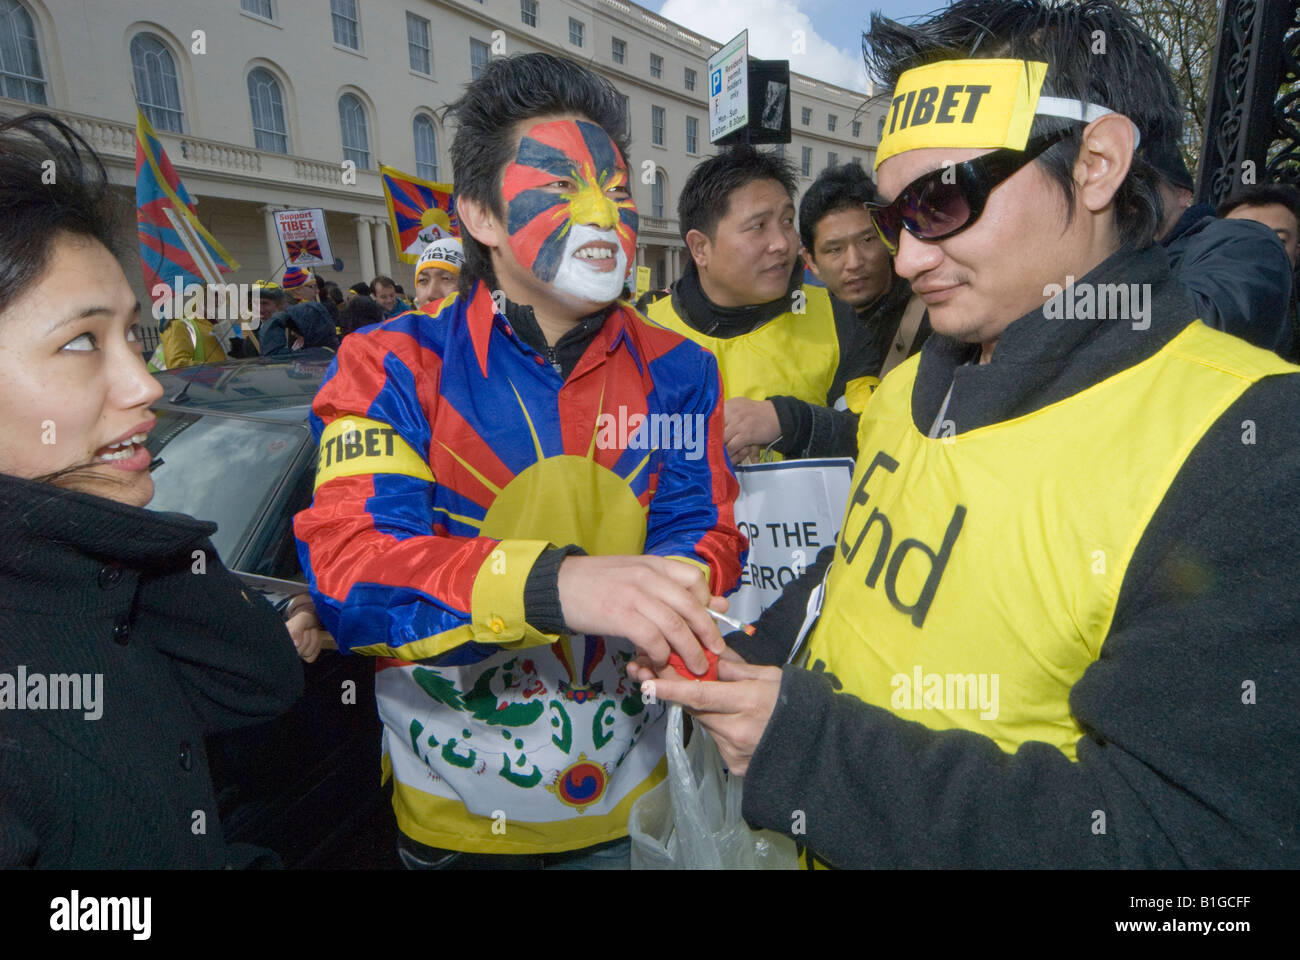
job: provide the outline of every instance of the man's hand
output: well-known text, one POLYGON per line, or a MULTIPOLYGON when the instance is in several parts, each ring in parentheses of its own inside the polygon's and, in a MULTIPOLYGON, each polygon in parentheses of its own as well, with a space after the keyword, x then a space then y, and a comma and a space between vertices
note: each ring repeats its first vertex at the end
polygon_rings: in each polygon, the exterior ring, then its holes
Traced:
POLYGON ((644 684, 643 690, 651 690, 655 698, 680 703, 713 737, 729 771, 743 777, 774 711, 778 698, 782 675, 781 668, 736 662, 725 657, 718 662, 719 682, 708 682, 683 679, 673 671, 657 673, 636 660, 627 665, 628 677, 644 684))
POLYGON ((558 579, 559 598, 565 623, 573 632, 625 637, 658 669, 663 669, 674 650, 692 671, 703 673, 708 667, 701 644, 720 654, 725 646, 718 628, 705 606, 724 611, 728 603, 721 597, 711 597, 703 571, 688 563, 658 556, 569 556, 561 563, 558 579))
POLYGON ((757 446, 760 450, 777 440, 781 435, 780 425, 774 404, 769 400, 757 401, 737 396, 724 402, 724 441, 734 464, 743 462, 742 453, 747 457, 746 448, 757 446))

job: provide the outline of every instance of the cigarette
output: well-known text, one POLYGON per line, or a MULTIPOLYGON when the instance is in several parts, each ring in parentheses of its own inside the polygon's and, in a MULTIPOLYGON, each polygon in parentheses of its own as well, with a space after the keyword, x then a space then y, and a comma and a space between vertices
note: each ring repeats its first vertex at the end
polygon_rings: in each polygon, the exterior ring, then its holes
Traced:
POLYGON ((751 624, 744 624, 730 617, 720 613, 710 608, 706 608, 711 616, 719 622, 732 628, 732 630, 739 630, 751 636, 755 634, 755 627, 751 624))

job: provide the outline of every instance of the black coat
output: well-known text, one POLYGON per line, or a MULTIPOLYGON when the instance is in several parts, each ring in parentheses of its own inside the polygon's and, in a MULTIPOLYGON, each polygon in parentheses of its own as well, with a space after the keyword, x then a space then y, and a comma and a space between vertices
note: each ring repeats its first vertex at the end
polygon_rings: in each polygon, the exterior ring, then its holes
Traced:
POLYGON ((153 512, 0 474, 0 866, 218 868, 275 860, 264 851, 224 843, 204 746, 207 733, 261 722, 285 711, 303 692, 303 671, 279 614, 223 567, 209 539, 216 526, 181 515, 153 512), (102 677, 96 720, 83 709, 18 709, 14 693, 21 666, 29 678, 69 673, 102 677))
POLYGON ((261 356, 290 355, 292 350, 287 327, 292 326, 304 339, 302 350, 321 346, 337 350, 339 340, 336 332, 337 312, 331 313, 331 307, 318 301, 304 301, 277 313, 268 319, 260 336, 261 356))
POLYGON ((1216 218, 1208 204, 1190 206, 1162 242, 1173 270, 1199 318, 1206 324, 1288 357, 1292 336, 1289 311, 1293 270, 1283 248, 1272 229, 1250 220, 1216 218))

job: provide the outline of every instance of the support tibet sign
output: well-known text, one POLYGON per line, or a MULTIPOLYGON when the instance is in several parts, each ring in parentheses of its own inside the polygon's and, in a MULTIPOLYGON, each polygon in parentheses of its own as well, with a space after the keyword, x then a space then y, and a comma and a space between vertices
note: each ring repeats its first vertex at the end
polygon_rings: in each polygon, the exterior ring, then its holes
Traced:
POLYGON ((324 210, 319 208, 312 209, 280 210, 274 213, 276 229, 280 240, 285 264, 290 267, 303 267, 332 264, 334 259, 325 222, 324 210))
POLYGON ((747 30, 744 30, 725 45, 708 60, 709 85, 709 139, 712 144, 747 125, 749 120, 749 107, 747 30))

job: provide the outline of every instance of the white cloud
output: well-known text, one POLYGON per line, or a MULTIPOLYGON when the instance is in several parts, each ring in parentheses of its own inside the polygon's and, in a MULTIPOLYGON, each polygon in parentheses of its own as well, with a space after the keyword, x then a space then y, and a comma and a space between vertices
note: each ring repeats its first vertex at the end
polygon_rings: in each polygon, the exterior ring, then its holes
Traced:
POLYGON ((665 0, 659 12, 662 16, 720 43, 725 42, 747 27, 749 50, 757 58, 789 60, 792 71, 820 80, 867 93, 868 85, 861 55, 856 46, 861 32, 851 30, 847 38, 854 43, 849 49, 841 49, 814 31, 810 18, 799 9, 797 0, 665 0), (796 52, 801 36, 803 52, 796 52))

